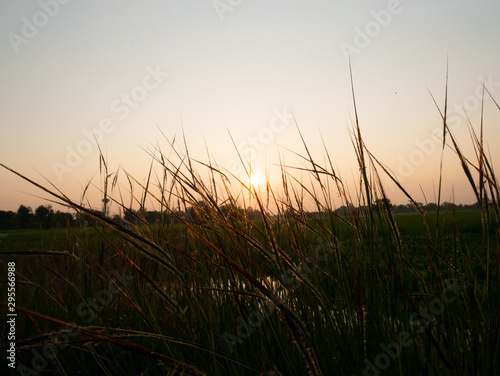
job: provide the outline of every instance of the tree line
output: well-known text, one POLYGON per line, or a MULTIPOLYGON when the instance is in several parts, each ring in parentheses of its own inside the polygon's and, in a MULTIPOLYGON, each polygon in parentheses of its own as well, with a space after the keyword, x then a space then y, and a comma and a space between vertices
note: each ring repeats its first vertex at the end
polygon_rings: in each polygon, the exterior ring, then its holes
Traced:
POLYGON ((0 229, 5 230, 28 229, 39 229, 60 228, 70 226, 75 227, 77 223, 75 215, 59 211, 60 210, 54 211, 50 205, 45 206, 43 205, 38 206, 34 211, 30 206, 20 205, 16 212, 10 211, 0 211, 0 229))
MULTIPOLYGON (((43 229, 73 227, 84 225, 97 225, 95 221, 88 216, 81 216, 66 212, 54 211, 50 205, 40 205, 34 211, 30 206, 20 205, 17 211, 0 211, 0 230, 33 229, 43 229)), ((143 210, 125 210, 124 216, 114 215, 108 218, 118 223, 126 223, 138 225, 142 223, 157 224, 165 224, 178 222, 182 219, 188 221, 203 221, 206 214, 210 209, 204 207, 205 203, 201 203, 194 207, 190 207, 183 211, 171 213, 143 210)), ((226 205, 219 208, 221 214, 234 219, 243 216, 251 220, 261 220, 260 212, 251 208, 243 209, 226 205)), ((479 210, 479 204, 464 205, 445 202, 439 206, 441 211, 450 211, 479 210)), ((398 214, 418 212, 412 204, 402 205, 393 205, 389 199, 388 204, 393 212, 398 214)), ((353 208, 342 206, 333 211, 337 216, 351 216, 353 208)), ((434 213, 437 209, 437 205, 433 203, 424 204, 419 202, 419 206, 425 211, 434 213)), ((367 207, 358 207, 353 209, 360 213, 366 213, 367 207)), ((385 203, 379 202, 372 207, 377 211, 379 207, 385 207, 385 203)), ((307 216, 314 217, 320 213, 310 212, 307 216)), ((101 211, 93 210, 97 213, 102 215, 101 211)))
MULTIPOLYGON (((20 205, 17 211, 0 211, 0 230, 35 229, 44 229, 87 226, 95 226, 99 225, 98 221, 90 215, 56 211, 49 205, 40 205, 34 211, 30 206, 20 205)), ((104 215, 109 219, 117 223, 134 225, 149 224, 164 224, 179 223, 183 221, 192 222, 192 221, 201 222, 208 219, 207 213, 209 209, 206 203, 201 203, 194 207, 190 207, 183 211, 179 210, 175 212, 166 212, 152 211, 143 209, 137 210, 133 210, 125 209, 122 216, 116 214, 112 215, 104 215)), ((260 213, 250 208, 245 210, 241 208, 224 205, 219 208, 221 214, 227 217, 236 219, 241 216, 245 216, 252 220, 257 220, 261 218, 260 213)), ((103 216, 103 211, 92 209, 90 211, 100 216, 103 216)))
MULTIPOLYGON (((450 211, 466 211, 479 210, 481 206, 477 203, 473 204, 456 204, 448 202, 445 202, 439 205, 439 210, 443 212, 450 211)), ((413 204, 400 205, 393 205, 390 200, 387 200, 387 204, 391 211, 396 214, 415 213, 419 212, 413 204)), ((426 204, 419 202, 418 205, 424 212, 432 213, 437 211, 438 205, 435 203, 428 203, 426 204)), ((352 209, 346 206, 342 206, 335 210, 334 209, 335 214, 342 216, 347 216, 352 213, 352 209)), ((386 203, 380 199, 373 204, 373 210, 377 211, 381 207, 386 207, 386 203)), ((366 213, 369 209, 365 206, 360 206, 353 209, 359 213, 366 213)))

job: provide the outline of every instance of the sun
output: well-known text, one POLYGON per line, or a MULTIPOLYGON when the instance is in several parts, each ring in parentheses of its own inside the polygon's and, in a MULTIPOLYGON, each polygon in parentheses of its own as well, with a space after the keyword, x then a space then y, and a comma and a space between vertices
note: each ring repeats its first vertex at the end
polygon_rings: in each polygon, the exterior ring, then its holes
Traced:
POLYGON ((254 188, 258 188, 262 182, 262 178, 260 176, 253 173, 251 173, 249 178, 249 182, 252 187, 254 188))

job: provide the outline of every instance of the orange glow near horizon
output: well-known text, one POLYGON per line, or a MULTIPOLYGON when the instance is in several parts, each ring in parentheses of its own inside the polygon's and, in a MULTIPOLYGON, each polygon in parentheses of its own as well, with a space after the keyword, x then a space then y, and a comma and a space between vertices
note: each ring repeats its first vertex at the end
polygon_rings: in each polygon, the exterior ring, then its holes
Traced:
MULTIPOLYGON (((481 122, 483 84, 497 104, 500 100, 500 49, 493 48, 500 34, 500 3, 491 1, 478 3, 462 0, 443 2, 336 2, 321 0, 313 3, 254 1, 225 12, 198 2, 137 2, 122 0, 118 17, 116 8, 104 2, 67 2, 54 17, 47 15, 47 26, 34 27, 46 9, 28 2, 10 2, 0 14, 0 28, 3 35, 0 101, 2 105, 2 134, 0 138, 0 162, 43 184, 45 178, 68 196, 79 200, 89 179, 100 177, 99 152, 103 153, 111 172, 122 166, 136 180, 144 183, 152 160, 149 152, 161 144, 166 161, 176 156, 165 139, 175 140, 176 149, 184 150, 184 133, 190 158, 209 164, 215 160, 227 175, 242 178, 239 182, 262 191, 266 183, 277 192, 281 186, 281 172, 269 166, 294 166, 286 171, 300 179, 300 168, 311 168, 306 162, 309 152, 316 163, 329 165, 329 157, 349 184, 358 169, 349 131, 354 115, 348 57, 351 63, 359 125, 368 150, 394 173, 407 190, 424 201, 423 193, 433 202, 441 151, 442 120, 428 91, 444 109, 445 77, 449 66, 448 117, 453 136, 467 157, 474 158, 475 150, 470 141, 469 120, 477 132, 481 122), (256 168, 251 178, 240 164, 256 168)), ((45 194, 6 170, 0 169, 0 210, 16 210, 22 204, 34 207, 48 203, 37 197, 45 194)), ((471 203, 476 199, 452 151, 446 148, 444 162, 446 177, 442 195, 454 194, 458 203, 471 203)), ((500 160, 500 150, 495 144, 500 138, 500 111, 488 94, 484 97, 484 136, 494 167, 500 160)), ((407 198, 394 189, 392 202, 405 203, 407 198)), ((101 202, 97 191, 90 202, 99 208, 101 202)), ((123 190, 130 184, 124 178, 123 190)))

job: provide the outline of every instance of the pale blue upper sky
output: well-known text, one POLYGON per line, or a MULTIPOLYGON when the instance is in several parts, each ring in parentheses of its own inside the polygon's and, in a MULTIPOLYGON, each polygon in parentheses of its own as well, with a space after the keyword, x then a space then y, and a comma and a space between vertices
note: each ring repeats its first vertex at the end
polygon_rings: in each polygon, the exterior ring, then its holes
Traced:
MULTIPOLYGON (((439 144, 430 133, 441 125, 428 88, 442 105, 447 58, 449 62, 449 103, 456 120, 455 135, 470 152, 466 123, 458 106, 466 107, 475 126, 479 120, 478 92, 483 76, 498 102, 500 96, 500 0, 436 0, 346 1, 306 0, 103 1, 63 0, 15 1, 0 0, 0 119, 1 123, 0 162, 41 181, 37 171, 77 200, 87 180, 99 171, 97 148, 87 142, 83 132, 99 128, 100 122, 110 120, 100 143, 109 160, 111 171, 121 165, 140 180, 147 175, 149 157, 143 149, 159 142, 166 146, 158 127, 171 136, 181 131, 181 120, 193 156, 205 160, 205 142, 220 165, 228 168, 236 159, 227 128, 238 146, 247 151, 252 140, 259 142, 252 153, 254 165, 276 163, 276 144, 303 152, 294 124, 281 113, 292 111, 317 158, 323 160, 320 131, 333 158, 348 181, 358 173, 348 131, 353 113, 347 61, 343 50, 350 49, 361 125, 367 147, 395 171, 422 202, 419 184, 432 202, 438 176, 439 144)), ((22 203, 36 206, 44 202, 28 194, 42 194, 6 171, 1 171, 0 210, 15 210, 22 203)), ((447 185, 443 186, 446 200, 454 188, 455 202, 474 202, 470 188, 465 185, 452 152, 446 152, 447 185)), ((500 161, 498 147, 500 117, 489 102, 486 107, 486 134, 494 161, 500 161)), ((401 196, 394 194, 394 202, 405 203, 401 196)))

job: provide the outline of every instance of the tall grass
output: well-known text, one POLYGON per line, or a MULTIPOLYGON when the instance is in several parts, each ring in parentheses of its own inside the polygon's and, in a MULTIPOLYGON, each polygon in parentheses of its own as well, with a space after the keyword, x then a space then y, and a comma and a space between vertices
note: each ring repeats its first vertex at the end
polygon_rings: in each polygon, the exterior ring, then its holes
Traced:
POLYGON ((446 123, 446 95, 443 113, 443 151, 448 147, 455 152, 481 208, 483 234, 473 242, 458 225, 454 213, 426 212, 391 171, 366 148, 358 118, 353 86, 355 118, 352 130, 352 141, 360 171, 359 187, 352 193, 337 172, 325 146, 326 165, 314 160, 300 132, 305 152, 296 154, 308 165, 300 169, 311 176, 309 185, 294 177, 293 168, 280 163, 282 186, 278 189, 268 182, 260 189, 246 182, 253 168, 241 158, 247 177, 237 177, 219 167, 210 157, 204 162, 191 158, 186 140, 181 151, 171 139, 169 154, 158 148, 151 151, 152 162, 144 184, 125 172, 133 200, 125 203, 118 183, 118 172, 110 175, 105 159, 101 157, 103 209, 101 213, 81 203, 74 201, 52 187, 43 186, 6 166, 1 166, 43 190, 55 200, 85 216, 100 236, 97 245, 90 231, 78 232, 78 238, 69 235, 66 253, 42 249, 6 253, 6 259, 18 261, 18 364, 32 368, 38 364, 37 373, 132 375, 180 374, 207 375, 346 375, 358 374, 499 375, 500 271, 499 189, 490 157, 485 153, 482 119, 478 135, 470 122, 469 129, 475 152, 474 159, 465 156, 446 123), (392 212, 381 175, 386 175, 418 210, 423 229, 417 234, 402 234, 399 223, 405 219, 392 212), (130 215, 119 223, 106 217, 108 201, 130 215), (163 214, 154 225, 147 220, 146 203, 153 203, 163 214), (335 214, 335 198, 350 210, 346 217, 335 214), (305 198, 313 201, 317 214, 312 216, 305 209, 305 198), (33 364, 37 353, 53 359, 33 364), (249 217, 249 196, 257 213, 249 217), (55 337, 59 338, 52 352, 46 352, 55 337))

